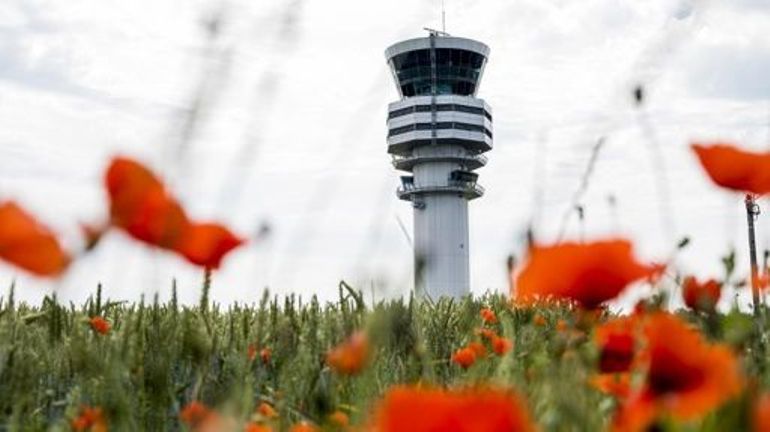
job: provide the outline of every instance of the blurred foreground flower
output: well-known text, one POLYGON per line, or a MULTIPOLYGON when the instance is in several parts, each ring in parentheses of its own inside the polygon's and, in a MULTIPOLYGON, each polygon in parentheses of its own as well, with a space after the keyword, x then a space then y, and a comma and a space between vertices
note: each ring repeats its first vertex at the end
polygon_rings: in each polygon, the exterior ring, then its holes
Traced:
POLYGON ((672 314, 660 312, 645 318, 643 325, 646 348, 640 356, 645 365, 645 376, 640 388, 636 389, 619 411, 612 427, 617 431, 645 431, 658 417, 667 416, 680 420, 696 420, 739 394, 744 384, 737 359, 727 346, 707 343, 699 332, 672 314))
POLYGON ((372 432, 400 432, 404 431, 417 432, 451 431, 470 432, 507 432, 534 431, 535 427, 520 398, 509 391, 494 389, 477 388, 451 391, 447 390, 400 386, 395 386, 388 391, 376 409, 372 432))
POLYGON ((147 168, 135 161, 125 158, 119 157, 112 160, 105 176, 105 183, 110 199, 110 212, 111 224, 123 229, 134 238, 151 245, 179 253, 193 264, 209 268, 218 268, 224 255, 240 245, 244 242, 223 226, 211 223, 199 223, 190 221, 180 204, 173 198, 159 179, 147 168))
POLYGON ((683 280, 682 285, 684 303, 691 309, 696 311, 713 312, 721 296, 721 284, 715 280, 711 279, 705 282, 701 282, 692 276, 688 276, 683 280))
POLYGON ((70 255, 64 251, 54 234, 14 202, 13 201, 0 202, 0 258, 35 275, 52 277, 62 274, 70 262, 70 255))
POLYGON ((101 408, 85 406, 81 408, 79 416, 71 421, 72 430, 79 432, 108 432, 108 427, 101 408))
POLYGON ((357 331, 351 335, 348 339, 335 347, 328 352, 326 358, 327 363, 336 373, 347 375, 354 375, 359 373, 365 366, 368 360, 369 354, 369 344, 365 333, 361 331, 357 331))
POLYGON ((631 373, 604 373, 592 376, 589 380, 589 384, 595 389, 601 392, 622 400, 627 398, 630 394, 631 390, 631 373))
POLYGON ((613 373, 626 372, 630 370, 635 356, 635 350, 637 334, 637 327, 635 318, 631 317, 624 317, 610 320, 596 327, 594 339, 599 350, 599 363, 598 368, 601 373, 613 373))
POLYGON ((754 402, 752 420, 754 432, 766 432, 770 431, 770 394, 762 394, 754 402))
POLYGON ((564 243, 551 246, 534 246, 515 284, 516 290, 512 294, 516 303, 527 305, 545 301, 554 301, 565 300, 574 302, 586 309, 595 309, 603 303, 616 297, 630 284, 644 278, 649 278, 660 272, 660 267, 641 264, 633 258, 631 243, 625 240, 609 240, 590 243, 564 243))
POLYGON ((721 143, 705 144, 695 143, 691 146, 703 167, 713 182, 722 187, 737 191, 762 195, 770 193, 770 153, 758 153, 741 150, 731 144, 721 143))

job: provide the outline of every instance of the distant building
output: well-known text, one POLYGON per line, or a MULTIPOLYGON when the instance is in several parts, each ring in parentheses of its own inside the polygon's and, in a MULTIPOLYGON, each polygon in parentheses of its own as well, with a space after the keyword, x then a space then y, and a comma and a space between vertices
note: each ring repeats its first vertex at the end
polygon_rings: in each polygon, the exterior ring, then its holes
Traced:
POLYGON ((414 212, 415 292, 436 299, 442 296, 460 297, 470 292, 469 257, 468 201, 483 196, 484 190, 477 182, 478 175, 475 170, 485 165, 488 159, 481 154, 492 149, 492 109, 476 95, 490 50, 485 44, 469 39, 448 36, 444 33, 431 31, 430 36, 403 41, 389 47, 385 53, 401 97, 399 101, 389 104, 387 124, 388 128, 388 152, 392 155, 394 168, 410 173, 401 177, 401 185, 397 192, 398 198, 411 202, 414 212))

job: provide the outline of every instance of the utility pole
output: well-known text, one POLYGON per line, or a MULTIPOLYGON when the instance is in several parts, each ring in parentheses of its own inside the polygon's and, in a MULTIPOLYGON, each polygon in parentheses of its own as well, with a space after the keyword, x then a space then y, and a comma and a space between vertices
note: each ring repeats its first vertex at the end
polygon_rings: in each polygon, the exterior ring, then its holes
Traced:
POLYGON ((755 202, 753 194, 746 194, 745 201, 746 214, 747 214, 749 248, 751 268, 751 277, 752 299, 755 316, 759 315, 760 306, 759 297, 759 272, 757 258, 755 235, 755 228, 754 223, 760 212, 760 208, 755 202))

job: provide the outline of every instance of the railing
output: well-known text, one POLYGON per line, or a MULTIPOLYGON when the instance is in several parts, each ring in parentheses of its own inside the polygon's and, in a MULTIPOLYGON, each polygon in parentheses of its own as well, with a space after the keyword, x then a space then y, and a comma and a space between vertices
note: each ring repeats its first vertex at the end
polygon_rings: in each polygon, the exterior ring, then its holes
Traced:
POLYGON ((411 184, 402 185, 397 190, 397 196, 402 199, 408 198, 413 195, 432 192, 455 192, 462 193, 471 199, 480 197, 485 193, 485 189, 480 185, 476 183, 453 181, 449 181, 448 185, 441 185, 423 186, 411 184))
POLYGON ((392 155, 392 164, 396 167, 407 165, 412 165, 420 161, 430 161, 451 159, 470 160, 474 161, 479 167, 486 165, 489 159, 485 156, 480 154, 472 155, 462 152, 452 152, 444 151, 426 155, 410 155, 408 156, 392 155))

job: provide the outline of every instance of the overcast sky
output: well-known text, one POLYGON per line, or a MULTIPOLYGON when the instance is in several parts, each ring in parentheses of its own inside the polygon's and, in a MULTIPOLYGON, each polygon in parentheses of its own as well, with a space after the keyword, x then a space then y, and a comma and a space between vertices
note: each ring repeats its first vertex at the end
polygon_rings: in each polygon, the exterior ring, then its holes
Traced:
MULTIPOLYGON (((380 298, 407 292, 411 286, 412 252, 398 221, 411 233, 411 207, 394 196, 399 179, 386 151, 386 108, 398 97, 383 56, 384 48, 397 41, 424 35, 423 26, 440 27, 440 0, 418 1, 288 0, 271 2, 136 0, 4 0, 0 5, 0 198, 19 200, 60 233, 70 248, 79 248, 78 222, 104 219, 106 206, 100 177, 110 157, 119 153, 139 158, 161 173, 194 217, 224 221, 242 235, 253 236, 265 225, 270 234, 233 253, 215 278, 213 297, 221 302, 256 302, 267 285, 275 293, 317 294, 323 299, 334 299, 340 278, 380 298)), ((539 241, 555 241, 563 227, 566 239, 623 235, 633 239, 644 259, 667 260, 678 238, 691 235, 692 245, 676 257, 677 269, 703 276, 719 276, 721 255, 736 246, 742 272, 746 272, 746 223, 741 196, 717 190, 706 179, 687 146, 693 140, 731 140, 746 148, 762 149, 770 146, 770 4, 764 0, 697 1, 545 0, 446 0, 448 33, 484 41, 492 50, 479 94, 493 107, 495 140, 487 166, 478 171, 487 195, 470 203, 472 290, 476 293, 507 290, 505 259, 509 253, 521 254, 525 229, 531 224, 539 241), (586 213, 583 225, 571 211, 595 142, 606 137, 584 193, 577 200, 586 213), (643 110, 636 109, 630 94, 636 82, 644 85, 647 98, 643 110)), ((178 279, 181 299, 192 303, 199 296, 200 272, 165 252, 152 251, 114 232, 92 253, 79 259, 61 281, 37 280, 0 263, 0 288, 17 279, 19 298, 35 301, 54 290, 65 300, 82 301, 101 280, 111 298, 136 299, 141 294, 168 297, 172 276, 178 279)), ((770 246, 770 203, 761 201, 765 214, 757 221, 760 249, 770 246)))

